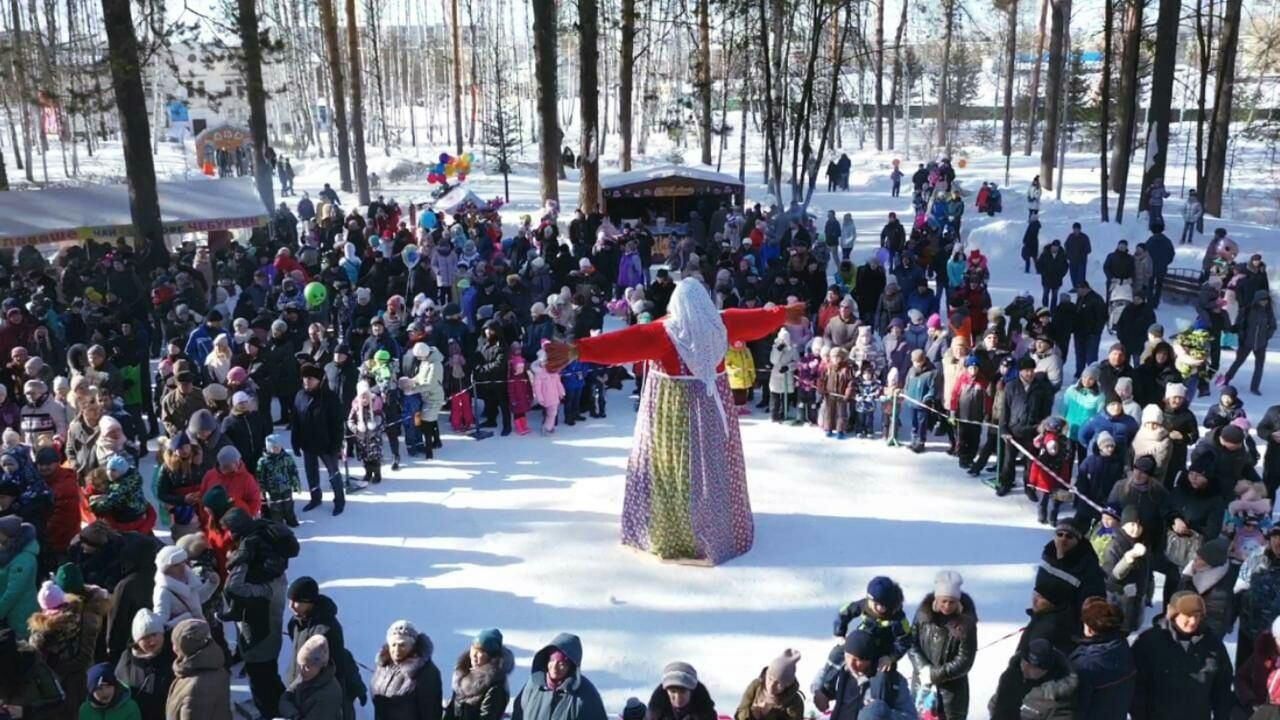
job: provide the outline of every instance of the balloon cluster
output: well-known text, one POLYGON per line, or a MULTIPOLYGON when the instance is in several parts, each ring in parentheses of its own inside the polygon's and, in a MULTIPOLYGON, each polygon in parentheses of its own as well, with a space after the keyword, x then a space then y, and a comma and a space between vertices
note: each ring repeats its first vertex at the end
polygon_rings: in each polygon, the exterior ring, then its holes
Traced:
POLYGON ((448 178, 456 176, 457 182, 465 182, 467 174, 472 170, 473 154, 469 152, 456 157, 443 152, 438 157, 439 162, 432 167, 427 176, 428 184, 447 184, 448 178))

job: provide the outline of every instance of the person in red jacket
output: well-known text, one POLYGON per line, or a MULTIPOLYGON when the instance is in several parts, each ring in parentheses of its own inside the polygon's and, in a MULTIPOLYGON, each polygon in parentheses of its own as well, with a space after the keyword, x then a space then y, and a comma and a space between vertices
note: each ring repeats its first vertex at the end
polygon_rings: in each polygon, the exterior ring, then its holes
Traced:
POLYGON ((253 518, 260 517, 262 501, 261 489, 256 480, 243 464, 240 453, 234 446, 227 445, 218 451, 216 459, 216 466, 205 474, 200 489, 202 496, 215 486, 222 486, 231 502, 245 510, 253 518))
POLYGON ((1056 526, 1060 507, 1066 496, 1069 497, 1074 451, 1066 433, 1066 423, 1061 417, 1051 416, 1042 422, 1039 435, 1034 440, 1037 461, 1031 465, 1028 483, 1028 494, 1034 491, 1038 496, 1038 518, 1040 523, 1056 526))
POLYGON ((37 471, 51 491, 53 507, 46 525, 43 550, 47 552, 46 567, 57 567, 65 561, 70 544, 80 531, 81 521, 81 490, 74 470, 61 464, 56 450, 50 447, 40 448, 35 455, 37 471))

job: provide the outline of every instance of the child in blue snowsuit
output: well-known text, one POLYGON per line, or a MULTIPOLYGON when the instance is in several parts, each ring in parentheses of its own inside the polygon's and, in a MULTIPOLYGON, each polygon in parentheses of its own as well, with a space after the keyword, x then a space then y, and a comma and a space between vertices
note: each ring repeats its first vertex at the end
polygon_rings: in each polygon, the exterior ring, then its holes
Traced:
POLYGON ((578 420, 583 419, 580 413, 582 395, 590 368, 588 364, 575 359, 561 370, 561 380, 565 391, 564 404, 564 411, 565 425, 573 426, 578 420))
MULTIPOLYGON (((888 577, 879 576, 872 579, 868 585, 866 597, 848 604, 839 611, 833 627, 835 637, 843 638, 857 630, 865 631, 874 639, 881 669, 892 667, 906 654, 911 645, 910 625, 903 610, 903 592, 900 586, 888 577)), ((834 646, 811 689, 816 694, 821 687, 830 686, 844 664, 843 641, 834 646)))

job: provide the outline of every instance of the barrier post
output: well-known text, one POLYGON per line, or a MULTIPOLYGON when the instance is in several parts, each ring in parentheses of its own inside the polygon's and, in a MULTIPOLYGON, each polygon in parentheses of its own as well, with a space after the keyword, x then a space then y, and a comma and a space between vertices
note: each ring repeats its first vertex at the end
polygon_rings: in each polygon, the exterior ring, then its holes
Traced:
POLYGON ((993 488, 999 487, 999 473, 1003 462, 1004 444, 1003 437, 997 426, 994 429, 996 440, 996 448, 995 452, 996 464, 996 470, 994 475, 989 475, 982 478, 982 482, 993 488))
POLYGON ((898 447, 901 445, 898 439, 898 409, 900 402, 900 395, 894 392, 891 396, 891 413, 889 433, 889 437, 885 443, 891 447, 898 447))

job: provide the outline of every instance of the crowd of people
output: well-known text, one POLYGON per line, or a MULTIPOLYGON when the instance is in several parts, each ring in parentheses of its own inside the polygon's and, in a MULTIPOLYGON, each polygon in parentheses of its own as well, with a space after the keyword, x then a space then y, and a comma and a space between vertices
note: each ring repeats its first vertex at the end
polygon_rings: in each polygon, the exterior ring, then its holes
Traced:
MULTIPOLYGON (((515 720, 604 720, 604 705, 582 671, 582 642, 563 634, 535 654, 529 683, 512 698, 506 680, 514 661, 498 629, 478 633, 443 684, 431 640, 406 619, 391 625, 367 682, 342 633, 337 606, 310 577, 287 577, 300 548, 291 528, 322 505, 326 481, 335 517, 358 482, 346 467, 353 458, 363 483, 380 484, 383 469, 445 453, 440 422, 459 432, 495 427, 503 436, 546 433, 604 416, 610 390, 638 393, 645 371, 576 361, 550 371, 545 347, 598 334, 610 315, 626 325, 661 320, 678 277, 702 277, 718 309, 806 304, 810 313, 768 337, 731 346, 724 363, 740 414, 767 408, 772 422, 818 426, 829 438, 877 438, 925 452, 937 437, 963 470, 980 477, 995 458, 995 492, 1008 495, 1017 479, 1054 535, 1043 549, 1026 626, 989 706, 992 718, 1056 717, 1226 719, 1232 712, 1280 717, 1280 527, 1272 502, 1280 483, 1280 406, 1250 409, 1230 381, 1251 352, 1255 395, 1275 322, 1265 265, 1218 230, 1206 252, 1194 326, 1168 334, 1154 317, 1173 252, 1160 224, 1132 256, 1123 241, 1106 258, 1100 291, 1088 282, 1091 241, 1080 228, 1040 249, 1038 208, 1031 216, 1022 254, 1042 277, 1041 303, 1024 291, 1004 308, 992 303, 988 257, 960 240, 965 198, 945 157, 914 173, 910 227, 891 213, 866 261, 853 264, 854 227, 830 214, 822 231, 802 207, 718 207, 659 259, 649 232, 580 212, 564 221, 553 203, 509 232, 493 206, 467 207, 450 216, 380 197, 363 210, 344 211, 330 187, 281 209, 248 243, 166 249, 90 242, 48 260, 30 248, 0 256, 6 283, 0 349, 0 707, 12 718, 108 717, 113 719, 348 718, 372 699, 375 718, 498 720, 509 706, 515 720), (247 675, 253 703, 232 705, 229 668, 247 675), (1234 674, 1222 640, 1239 626, 1234 674), (1189 402, 1215 391, 1215 403, 1199 418, 1189 402), (1236 360, 1223 371, 1220 351, 1235 342, 1236 360), (144 480, 142 460, 155 451, 154 476, 144 480), (1098 357, 1108 327, 1118 340, 1098 357)), ((899 585, 881 576, 837 616, 835 646, 807 690, 814 705, 839 720, 885 717, 965 718, 976 643, 977 604, 954 571, 943 571, 911 616, 899 585)), ((800 720, 806 709, 794 651, 786 651, 749 680, 736 720, 800 720)), ((649 700, 627 703, 624 718, 713 720, 716 706, 692 666, 672 662, 649 700)), ((999 189, 985 184, 977 211, 1000 212, 999 189)))

